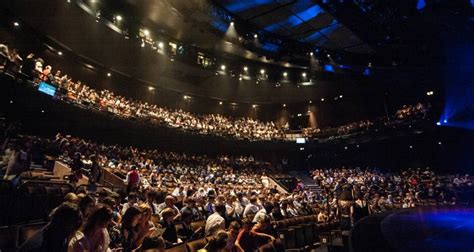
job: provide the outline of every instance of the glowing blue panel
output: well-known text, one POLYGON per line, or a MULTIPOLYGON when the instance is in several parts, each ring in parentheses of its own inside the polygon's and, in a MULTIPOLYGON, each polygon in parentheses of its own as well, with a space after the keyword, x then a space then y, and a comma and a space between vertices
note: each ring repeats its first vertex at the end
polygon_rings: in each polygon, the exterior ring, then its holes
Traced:
POLYGON ((228 25, 221 21, 217 20, 213 20, 212 25, 215 28, 224 33, 227 31, 228 27, 228 25))
POLYGON ((421 10, 425 8, 426 7, 426 3, 425 0, 418 0, 417 5, 417 10, 421 10))
POLYGON ((371 74, 371 70, 368 68, 366 68, 363 73, 364 76, 370 76, 371 74))
POLYGON ((318 31, 316 32, 315 32, 311 35, 305 38, 304 41, 310 42, 318 40, 324 36, 318 31))
POLYGON ((334 67, 332 65, 328 64, 324 65, 324 70, 328 72, 335 72, 334 67))
POLYGON ((267 51, 275 52, 279 50, 279 46, 275 44, 267 42, 265 42, 262 47, 262 49, 266 50, 267 51))
POLYGON ((350 69, 353 67, 346 65, 339 65, 339 68, 342 69, 350 69))
POLYGON ((336 29, 340 27, 340 25, 336 19, 334 19, 331 23, 331 24, 327 26, 327 27, 320 30, 320 32, 327 36, 329 35, 336 30, 336 29))
POLYGON ((260 5, 271 4, 275 2, 272 0, 238 0, 224 7, 228 10, 232 12, 240 12, 245 11, 258 6, 260 5))
POLYGON ((270 25, 264 28, 266 30, 270 32, 274 32, 275 31, 283 26, 290 27, 292 28, 297 26, 305 22, 317 17, 320 14, 324 12, 318 5, 315 5, 311 7, 306 9, 305 10, 298 13, 289 17, 285 20, 281 22, 270 25))

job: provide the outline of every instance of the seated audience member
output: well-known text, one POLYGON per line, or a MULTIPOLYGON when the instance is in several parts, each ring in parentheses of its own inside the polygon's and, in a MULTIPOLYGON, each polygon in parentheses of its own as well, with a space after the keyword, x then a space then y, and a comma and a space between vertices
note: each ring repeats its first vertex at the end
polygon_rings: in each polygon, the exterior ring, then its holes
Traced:
POLYGON ((95 205, 95 200, 91 195, 87 195, 81 194, 79 195, 78 195, 80 199, 79 200, 79 207, 85 219, 89 217, 90 212, 94 209, 95 205))
POLYGON ((256 247, 252 238, 251 230, 252 228, 252 224, 250 220, 248 219, 243 219, 242 222, 242 226, 236 239, 234 244, 237 249, 237 251, 242 252, 251 251, 255 251, 256 247))
POLYGON ((208 217, 206 221, 205 230, 205 235, 206 237, 212 235, 214 235, 217 231, 221 230, 225 230, 225 220, 223 216, 225 216, 225 205, 220 204, 216 204, 215 207, 215 212, 208 217))
POLYGON ((193 216, 191 212, 189 210, 185 209, 182 213, 181 217, 182 221, 182 227, 177 230, 178 237, 182 240, 185 241, 190 241, 201 236, 203 236, 203 227, 199 227, 197 230, 193 230, 191 224, 193 220, 193 216))
POLYGON ((253 244, 257 247, 267 243, 269 241, 274 241, 275 239, 273 236, 268 234, 270 231, 271 226, 270 221, 270 219, 266 215, 261 218, 260 218, 257 223, 253 226, 250 232, 251 232, 252 236, 251 236, 253 240, 252 243, 253 244))
POLYGON ((232 221, 230 224, 227 232, 228 236, 227 244, 225 248, 225 251, 230 251, 228 252, 237 251, 237 247, 235 245, 236 240, 239 234, 241 226, 240 225, 237 221, 232 221))
POLYGON ((56 251, 63 252, 68 250, 68 238, 79 229, 82 223, 82 214, 78 206, 72 203, 64 202, 52 212, 50 222, 37 233, 22 244, 18 250, 20 252, 41 252, 56 251))
POLYGON ((184 206, 180 211, 182 214, 184 211, 188 211, 192 213, 192 220, 194 221, 203 220, 204 218, 201 212, 197 209, 196 204, 196 200, 192 197, 187 197, 184 201, 184 206))
POLYGON ((220 230, 212 237, 203 249, 198 250, 198 252, 221 252, 225 251, 228 239, 228 235, 226 231, 220 230))
POLYGON ((160 224, 162 229, 164 229, 162 236, 165 241, 170 244, 173 244, 178 242, 178 237, 176 227, 174 221, 174 210, 171 208, 165 208, 162 212, 162 218, 160 222, 158 223, 160 224))
POLYGON ((117 238, 114 238, 114 244, 121 244, 125 252, 126 251, 131 251, 139 247, 145 236, 139 229, 139 225, 142 212, 138 207, 133 206, 128 209, 122 217, 122 222, 120 226, 120 231, 121 237, 117 238))
POLYGON ((180 216, 180 212, 178 208, 175 206, 174 201, 174 197, 170 195, 168 195, 167 197, 166 195, 164 202, 159 205, 157 210, 159 214, 162 214, 162 211, 167 208, 170 208, 173 212, 173 219, 175 220, 179 220, 180 216))
POLYGON ((155 232, 155 227, 152 221, 151 222, 152 215, 151 208, 145 203, 139 204, 139 208, 142 214, 139 220, 138 229, 140 238, 141 237, 145 237, 152 233, 154 230, 155 232))
POLYGON ((123 216, 128 209, 129 208, 133 206, 136 206, 138 201, 138 197, 137 194, 132 192, 133 193, 128 194, 127 198, 127 202, 123 204, 121 213, 123 216))
POLYGON ((265 202, 264 206, 265 207, 258 211, 254 217, 252 222, 254 223, 258 223, 261 219, 270 218, 273 208, 273 204, 269 202, 265 202))
POLYGON ((253 195, 250 199, 250 203, 246 205, 243 213, 243 217, 246 218, 250 216, 248 215, 254 215, 259 211, 259 207, 257 205, 257 198, 254 196, 253 195))
POLYGON ((165 243, 162 237, 160 236, 155 232, 149 236, 144 239, 142 244, 138 250, 137 252, 165 252, 165 243))
POLYGON ((77 204, 79 203, 79 199, 77 195, 75 193, 69 192, 71 193, 67 193, 64 198, 64 202, 68 202, 73 204, 77 204))
POLYGON ((78 231, 74 235, 69 242, 68 248, 68 252, 74 252, 95 251, 106 252, 109 250, 109 246, 110 238, 107 229, 106 229, 112 220, 113 214, 111 209, 106 206, 98 206, 91 212, 83 227, 78 231))

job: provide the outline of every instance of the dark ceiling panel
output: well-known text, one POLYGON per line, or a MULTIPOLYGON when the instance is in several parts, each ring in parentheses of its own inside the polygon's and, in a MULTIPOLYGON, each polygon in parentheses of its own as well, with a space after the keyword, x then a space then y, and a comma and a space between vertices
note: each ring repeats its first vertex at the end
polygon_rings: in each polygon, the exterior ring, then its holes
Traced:
MULTIPOLYGON (((258 28, 274 34, 296 40, 297 41, 309 43, 315 46, 326 46, 330 48, 342 49, 343 47, 362 43, 362 41, 351 31, 338 22, 335 18, 312 0, 296 0, 298 1, 280 0, 216 0, 217 3, 228 11, 241 18, 253 22, 258 28)), ((370 48, 369 46, 364 48, 370 48)))

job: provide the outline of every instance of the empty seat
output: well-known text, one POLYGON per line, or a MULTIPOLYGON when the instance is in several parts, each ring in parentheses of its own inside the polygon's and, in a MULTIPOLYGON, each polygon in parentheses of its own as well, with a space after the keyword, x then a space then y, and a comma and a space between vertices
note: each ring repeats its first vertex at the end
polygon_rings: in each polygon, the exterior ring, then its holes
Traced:
POLYGON ((200 249, 204 248, 206 246, 207 242, 205 238, 203 238, 201 239, 196 240, 192 241, 186 243, 188 244, 186 244, 188 252, 196 252, 200 249))

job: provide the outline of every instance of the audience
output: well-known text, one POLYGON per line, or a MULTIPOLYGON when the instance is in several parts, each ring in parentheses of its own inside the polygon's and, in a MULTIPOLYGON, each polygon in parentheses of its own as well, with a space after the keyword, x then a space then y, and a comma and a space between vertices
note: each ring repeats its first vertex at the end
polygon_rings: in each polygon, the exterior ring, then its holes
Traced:
MULTIPOLYGON (((47 82, 58 87, 61 91, 57 92, 56 98, 81 107, 103 111, 124 118, 137 119, 173 128, 181 129, 193 133, 206 134, 250 140, 288 140, 285 134, 288 125, 281 127, 272 122, 263 122, 250 118, 232 118, 217 114, 197 115, 178 109, 173 110, 144 102, 132 100, 116 94, 108 90, 96 90, 79 81, 73 81, 70 77, 59 70, 53 75, 53 67, 49 65, 44 66, 44 61, 40 58, 35 59, 33 54, 29 54, 24 62, 18 54, 17 49, 9 50, 8 43, 4 42, 0 46, 0 56, 7 62, 1 64, 14 74, 19 71, 21 65, 21 72, 35 79, 37 84, 41 81, 47 82), (18 67, 7 67, 13 65, 18 67)), ((306 128, 302 130, 303 137, 328 137, 338 135, 344 135, 373 128, 374 122, 367 120, 322 130, 318 128, 306 128)), ((429 106, 419 103, 414 106, 404 105, 395 115, 396 120, 408 120, 426 117, 429 106)))

